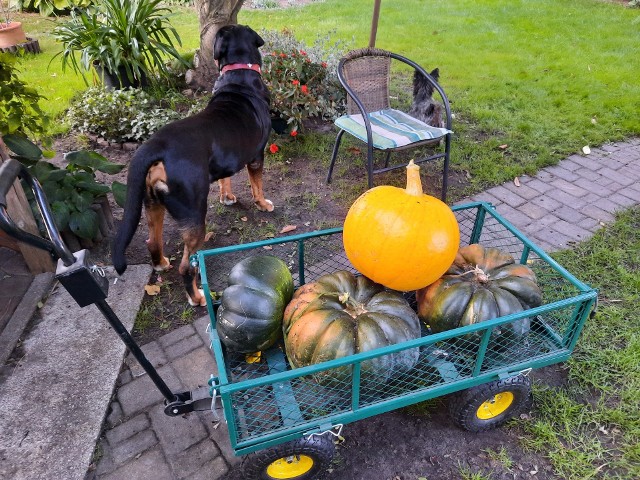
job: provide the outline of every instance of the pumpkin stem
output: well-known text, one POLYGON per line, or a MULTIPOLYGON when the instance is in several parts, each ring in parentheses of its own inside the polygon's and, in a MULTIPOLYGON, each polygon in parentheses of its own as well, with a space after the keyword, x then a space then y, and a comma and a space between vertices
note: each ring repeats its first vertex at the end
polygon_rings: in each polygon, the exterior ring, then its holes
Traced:
POLYGON ((423 196, 423 191, 420 176, 420 167, 414 163, 413 158, 406 167, 407 171, 407 183, 406 192, 411 195, 418 196, 423 196))
POLYGON ((473 269, 468 270, 460 274, 454 275, 450 275, 453 277, 459 277, 464 276, 470 273, 473 273, 478 281, 483 284, 488 282, 490 277, 489 274, 485 273, 477 264, 473 269))
POLYGON ((344 311, 349 314, 353 319, 360 315, 367 312, 363 304, 356 301, 351 298, 348 292, 344 292, 338 296, 338 301, 344 305, 344 311))

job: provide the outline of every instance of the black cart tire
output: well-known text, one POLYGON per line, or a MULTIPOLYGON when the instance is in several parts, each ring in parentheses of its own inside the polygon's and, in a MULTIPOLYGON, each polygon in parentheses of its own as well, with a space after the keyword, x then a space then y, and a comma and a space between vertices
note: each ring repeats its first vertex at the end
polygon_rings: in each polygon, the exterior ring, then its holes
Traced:
POLYGON ((498 380, 464 390, 455 396, 449 405, 450 412, 453 422, 459 427, 471 432, 478 432, 490 430, 503 424, 508 420, 519 414, 530 410, 532 403, 531 384, 529 378, 521 375, 502 380, 498 380))
POLYGON ((332 435, 314 435, 309 438, 303 438, 282 444, 275 447, 255 452, 246 456, 242 463, 243 476, 247 480, 281 480, 285 479, 304 480, 311 480, 328 468, 334 456, 335 448, 332 435))

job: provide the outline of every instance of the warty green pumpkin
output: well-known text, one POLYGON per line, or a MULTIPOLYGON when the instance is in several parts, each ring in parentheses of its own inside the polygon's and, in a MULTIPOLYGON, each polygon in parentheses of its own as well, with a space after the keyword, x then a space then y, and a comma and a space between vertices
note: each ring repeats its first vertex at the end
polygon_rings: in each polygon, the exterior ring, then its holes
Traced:
MULTIPOLYGON (((486 248, 477 243, 460 248, 452 265, 442 277, 431 285, 416 292, 419 317, 436 333, 473 324, 529 309, 541 305, 543 297, 534 272, 526 265, 516 264, 511 255, 495 248, 486 248)), ((519 336, 528 333, 531 321, 526 318, 508 325, 512 332, 519 336)))
MULTIPOLYGON (((420 336, 420 322, 416 313, 400 293, 387 290, 382 286, 363 276, 356 276, 346 270, 320 277, 314 282, 305 285, 298 289, 284 312, 283 327, 286 352, 290 365, 295 368, 311 365, 415 339, 420 336)), ((418 348, 413 348, 363 361, 361 373, 362 384, 374 386, 386 382, 395 376, 412 368, 418 360, 418 348)), ((351 383, 351 368, 347 366, 324 371, 314 375, 314 380, 323 385, 343 386, 351 383)))
POLYGON ((277 257, 266 255, 248 257, 235 265, 230 272, 228 279, 229 286, 223 291, 221 303, 216 314, 216 329, 221 341, 231 350, 242 353, 253 353, 267 349, 276 343, 282 337, 282 319, 284 310, 293 295, 294 287, 292 276, 286 264, 277 257))

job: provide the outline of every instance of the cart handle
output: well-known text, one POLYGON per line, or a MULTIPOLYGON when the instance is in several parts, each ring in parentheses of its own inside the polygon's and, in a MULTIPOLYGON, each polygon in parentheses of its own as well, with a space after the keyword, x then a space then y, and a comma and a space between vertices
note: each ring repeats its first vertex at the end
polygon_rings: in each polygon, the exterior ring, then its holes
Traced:
POLYGON ((55 258, 60 258, 65 266, 73 265, 76 260, 73 254, 63 241, 57 228, 50 208, 44 192, 38 180, 30 174, 24 165, 15 159, 9 159, 0 165, 0 229, 17 240, 28 244, 34 247, 47 251, 55 258), (19 228, 10 217, 7 212, 7 195, 14 182, 18 178, 24 180, 32 191, 45 225, 50 240, 27 232, 19 228))

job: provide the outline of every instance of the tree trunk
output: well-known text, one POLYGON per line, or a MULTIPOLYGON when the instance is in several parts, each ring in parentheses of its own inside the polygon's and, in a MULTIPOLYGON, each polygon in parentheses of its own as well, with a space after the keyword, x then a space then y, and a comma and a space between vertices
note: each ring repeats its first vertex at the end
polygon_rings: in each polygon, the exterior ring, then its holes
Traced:
POLYGON ((200 47, 194 58, 194 69, 187 71, 186 80, 191 89, 212 91, 214 81, 218 74, 213 57, 214 38, 218 30, 224 25, 237 23, 237 15, 242 6, 244 0, 196 0, 195 4, 198 12, 200 25, 200 47))

